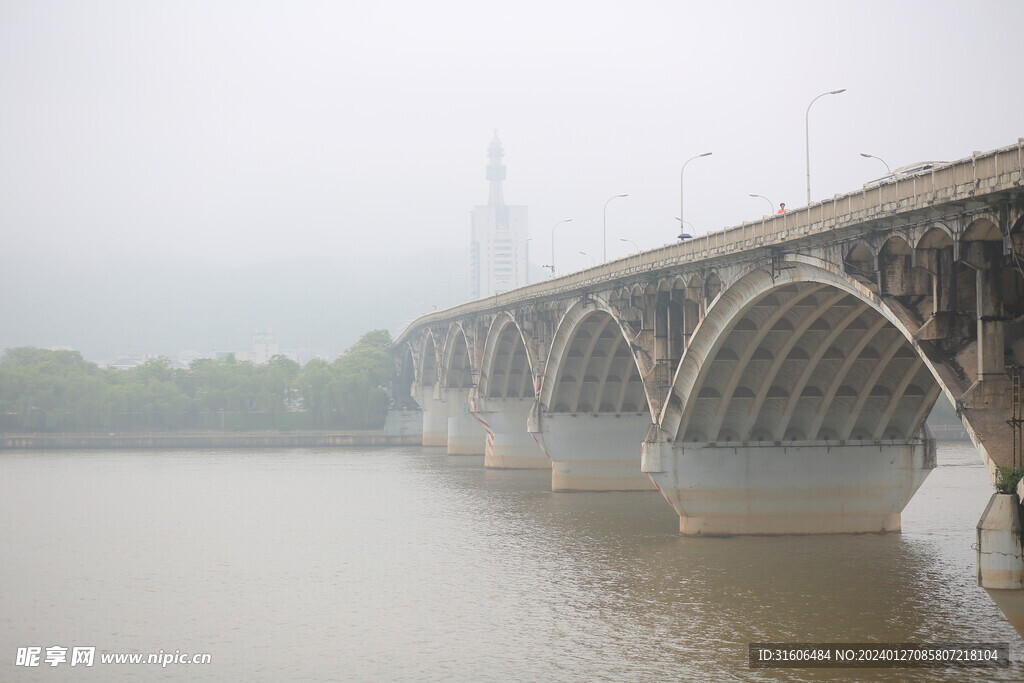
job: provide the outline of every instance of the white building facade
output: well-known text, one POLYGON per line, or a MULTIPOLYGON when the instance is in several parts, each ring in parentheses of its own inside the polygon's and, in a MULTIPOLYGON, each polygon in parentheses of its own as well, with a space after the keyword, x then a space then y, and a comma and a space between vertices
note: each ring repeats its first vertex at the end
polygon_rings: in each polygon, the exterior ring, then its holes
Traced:
POLYGON ((252 333, 251 352, 237 352, 235 356, 237 360, 251 362, 255 364, 266 364, 274 356, 280 354, 279 346, 272 329, 268 329, 264 331, 257 330, 252 333))
POLYGON ((506 168, 503 162, 504 150, 496 132, 488 148, 488 164, 485 175, 490 187, 487 205, 474 207, 471 213, 470 278, 470 293, 472 300, 497 294, 528 284, 529 252, 527 206, 509 206, 504 203, 503 185, 506 175, 506 168))

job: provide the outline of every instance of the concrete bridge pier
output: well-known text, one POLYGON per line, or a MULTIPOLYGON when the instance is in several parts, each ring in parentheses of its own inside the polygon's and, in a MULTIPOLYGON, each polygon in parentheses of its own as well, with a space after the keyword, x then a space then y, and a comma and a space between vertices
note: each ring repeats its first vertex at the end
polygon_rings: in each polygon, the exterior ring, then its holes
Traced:
POLYGON ((980 520, 977 529, 977 549, 978 585, 983 587, 1018 633, 1024 638, 1024 545, 1022 541, 1022 530, 1020 494, 1024 493, 1024 487, 1019 483, 1016 494, 994 494, 980 520))
POLYGON ((448 410, 444 401, 439 398, 432 387, 428 387, 426 391, 422 392, 425 396, 417 399, 422 408, 423 421, 422 440, 423 446, 446 447, 448 442, 448 410))
POLYGON ((501 469, 551 469, 551 462, 539 446, 533 435, 527 431, 527 420, 533 403, 533 399, 480 399, 475 404, 471 401, 471 410, 487 433, 484 456, 484 466, 488 468, 501 469))
POLYGON ((759 535, 875 532, 900 530, 902 510, 935 465, 935 447, 932 438, 890 442, 850 442, 835 444, 809 442, 736 444, 649 442, 643 443, 643 470, 648 473, 680 516, 680 532, 684 535, 759 535))
POLYGON ((564 414, 542 414, 531 410, 528 429, 536 438, 551 462, 552 474, 552 492, 582 491, 654 491, 655 487, 648 476, 641 471, 640 443, 651 421, 648 413, 622 415, 564 414))
POLYGON ((446 446, 449 455, 483 455, 485 448, 485 432, 477 420, 469 411, 468 403, 470 388, 451 388, 445 390, 445 403, 447 407, 446 446))

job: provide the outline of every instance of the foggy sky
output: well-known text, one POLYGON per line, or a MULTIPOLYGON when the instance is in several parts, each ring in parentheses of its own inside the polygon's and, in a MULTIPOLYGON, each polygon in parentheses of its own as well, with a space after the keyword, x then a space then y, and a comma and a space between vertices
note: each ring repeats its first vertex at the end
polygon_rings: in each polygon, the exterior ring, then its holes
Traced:
MULTIPOLYGON (((673 241, 678 230, 680 166, 689 156, 713 151, 686 167, 686 217, 700 233, 757 218, 769 207, 752 192, 796 208, 805 202, 804 116, 809 101, 821 92, 846 87, 846 93, 817 100, 810 115, 812 189, 815 200, 852 190, 885 172, 880 162, 858 156, 863 151, 884 158, 893 168, 921 160, 950 160, 1013 143, 1024 134, 1024 97, 1018 84, 1024 3, 1009 0, 973 2, 432 2, 0 2, 0 316, 0 346, 77 344, 83 325, 60 326, 67 313, 57 293, 89 287, 82 272, 115 279, 128 262, 136 265, 132 288, 145 294, 147 272, 195 267, 229 269, 316 257, 370 280, 368 266, 434 249, 468 249, 470 208, 487 200, 486 147, 495 129, 506 147, 506 201, 530 206, 531 253, 548 261, 551 226, 563 218, 576 219, 558 230, 560 272, 600 260, 602 207, 610 195, 630 193, 608 206, 609 257, 632 251, 623 236, 649 248, 673 241)), ((275 320, 239 320, 241 338, 275 320)), ((402 279, 385 267, 376 266, 376 278, 402 279)), ((430 302, 409 302, 416 314, 430 302)))

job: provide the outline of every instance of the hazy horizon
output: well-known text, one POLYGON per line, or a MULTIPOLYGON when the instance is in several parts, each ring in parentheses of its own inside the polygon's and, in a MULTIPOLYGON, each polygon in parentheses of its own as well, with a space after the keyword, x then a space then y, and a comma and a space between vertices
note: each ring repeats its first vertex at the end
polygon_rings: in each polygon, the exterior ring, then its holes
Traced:
POLYGON ((838 88, 846 92, 817 100, 810 114, 811 187, 814 200, 853 190, 886 172, 875 154, 893 168, 924 160, 948 161, 1013 143, 1024 134, 1021 113, 1024 95, 1005 77, 1017 63, 1024 5, 1008 1, 812 3, 521 3, 510 7, 467 2, 340 4, 313 2, 2 2, 0 6, 0 93, 6 106, 0 120, 0 217, 4 247, 0 252, 0 349, 20 345, 71 346, 96 359, 125 352, 174 353, 177 340, 199 349, 247 342, 255 328, 275 328, 282 346, 304 345, 339 352, 370 328, 394 329, 455 295, 469 240, 469 211, 487 199, 486 147, 496 129, 506 149, 508 203, 529 206, 532 258, 548 263, 551 226, 567 217, 575 220, 559 229, 557 259, 562 273, 586 266, 601 256, 602 206, 614 194, 630 193, 608 207, 608 258, 647 248, 673 242, 679 227, 681 164, 708 150, 685 170, 685 218, 698 234, 758 218, 769 209, 756 193, 795 208, 806 203, 805 115, 812 98, 838 88))

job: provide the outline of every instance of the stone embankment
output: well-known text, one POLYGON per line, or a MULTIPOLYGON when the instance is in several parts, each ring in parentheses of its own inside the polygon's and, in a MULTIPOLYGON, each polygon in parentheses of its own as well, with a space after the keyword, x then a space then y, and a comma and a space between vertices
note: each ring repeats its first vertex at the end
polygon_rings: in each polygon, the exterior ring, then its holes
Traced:
POLYGON ((145 432, 101 433, 38 433, 22 434, 6 433, 0 434, 0 449, 145 449, 168 448, 263 448, 344 446, 365 447, 421 445, 421 434, 387 433, 383 431, 324 431, 320 432, 145 432))

